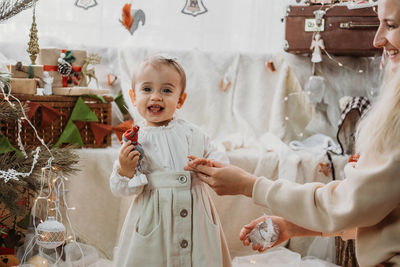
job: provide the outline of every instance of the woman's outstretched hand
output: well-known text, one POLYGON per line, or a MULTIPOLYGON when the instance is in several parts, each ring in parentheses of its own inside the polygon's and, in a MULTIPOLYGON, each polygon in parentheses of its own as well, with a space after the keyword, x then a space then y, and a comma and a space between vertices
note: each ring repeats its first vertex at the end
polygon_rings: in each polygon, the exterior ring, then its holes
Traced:
POLYGON ((199 178, 204 182, 208 184, 218 195, 235 195, 242 194, 251 198, 252 194, 253 186, 257 178, 257 177, 250 174, 238 167, 231 165, 209 160, 210 159, 198 158, 191 156, 187 156, 190 160, 188 164, 184 169, 188 171, 192 171, 197 173, 199 178))
MULTIPOLYGON (((268 249, 276 246, 296 235, 294 232, 297 228, 297 225, 295 225, 283 218, 278 216, 268 216, 272 221, 273 223, 278 225, 280 231, 278 240, 269 248, 264 248, 259 244, 253 244, 252 249, 257 251, 262 252, 268 249)), ((249 246, 251 243, 249 236, 250 232, 256 227, 259 222, 265 221, 265 215, 252 221, 248 224, 243 226, 240 232, 239 237, 245 246, 249 246)))
MULTIPOLYGON (((268 216, 272 221, 273 223, 278 225, 280 231, 278 240, 269 248, 264 248, 258 244, 253 244, 252 249, 257 251, 262 252, 268 249, 276 246, 293 237, 306 236, 320 236, 324 235, 320 232, 310 230, 297 225, 289 221, 282 217, 278 216, 268 216)), ((256 219, 252 221, 248 224, 243 227, 240 232, 239 237, 245 246, 252 244, 250 240, 249 235, 252 229, 256 227, 258 223, 265 220, 265 216, 256 219)), ((325 236, 338 236, 337 232, 332 234, 328 234, 325 236)))

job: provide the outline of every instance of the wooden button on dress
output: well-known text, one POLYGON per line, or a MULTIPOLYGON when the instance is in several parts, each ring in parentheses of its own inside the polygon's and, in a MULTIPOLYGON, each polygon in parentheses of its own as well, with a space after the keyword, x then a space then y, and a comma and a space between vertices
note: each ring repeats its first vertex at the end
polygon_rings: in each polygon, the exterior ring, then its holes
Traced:
POLYGON ((181 210, 180 215, 182 217, 186 217, 188 215, 188 211, 186 209, 182 209, 184 210, 181 210))
POLYGON ((185 176, 180 176, 179 178, 179 182, 182 184, 186 183, 187 181, 187 177, 185 176))
POLYGON ((186 248, 188 245, 188 241, 186 240, 182 240, 180 245, 182 249, 183 248, 186 248))

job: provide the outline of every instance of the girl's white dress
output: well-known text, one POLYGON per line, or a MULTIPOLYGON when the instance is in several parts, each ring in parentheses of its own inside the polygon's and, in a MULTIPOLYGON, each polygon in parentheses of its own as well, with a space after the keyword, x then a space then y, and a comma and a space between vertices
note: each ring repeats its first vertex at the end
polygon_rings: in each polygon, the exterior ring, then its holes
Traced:
POLYGON ((152 127, 141 125, 139 132, 139 142, 145 151, 145 156, 141 163, 141 173, 137 171, 134 177, 130 179, 119 175, 117 171, 119 162, 115 162, 113 171, 110 178, 110 187, 114 195, 121 196, 134 196, 123 226, 121 231, 119 244, 115 251, 114 262, 116 267, 133 266, 158 266, 211 267, 232 266, 227 245, 216 210, 203 182, 201 182, 195 174, 182 170, 188 163, 187 155, 216 159, 223 162, 229 161, 225 154, 217 151, 203 132, 196 126, 180 119, 173 119, 167 126, 159 127, 152 127))

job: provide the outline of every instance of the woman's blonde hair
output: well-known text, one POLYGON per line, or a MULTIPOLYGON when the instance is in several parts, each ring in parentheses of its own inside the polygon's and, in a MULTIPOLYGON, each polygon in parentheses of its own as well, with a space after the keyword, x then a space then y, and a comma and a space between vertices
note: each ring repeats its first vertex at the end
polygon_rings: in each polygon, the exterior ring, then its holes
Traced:
POLYGON ((400 68, 399 68, 393 73, 388 72, 385 76, 383 83, 381 87, 380 94, 377 100, 372 106, 371 110, 367 113, 366 117, 362 119, 358 127, 356 138, 356 151, 361 155, 370 156, 374 156, 378 154, 385 154, 397 149, 400 149, 399 141, 400 135, 400 68))
POLYGON ((182 66, 178 63, 177 59, 160 55, 154 55, 145 59, 139 64, 138 68, 133 75, 133 84, 137 76, 136 75, 137 71, 142 68, 149 64, 153 66, 157 66, 164 65, 171 67, 175 70, 176 70, 180 77, 181 82, 180 83, 182 90, 181 94, 185 91, 186 87, 186 75, 184 70, 182 66))

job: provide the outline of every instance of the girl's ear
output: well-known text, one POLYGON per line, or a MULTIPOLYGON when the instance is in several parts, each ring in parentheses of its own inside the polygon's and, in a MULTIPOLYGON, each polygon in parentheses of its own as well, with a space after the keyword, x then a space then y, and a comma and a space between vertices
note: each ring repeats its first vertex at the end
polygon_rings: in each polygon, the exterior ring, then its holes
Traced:
POLYGON ((187 93, 185 92, 183 93, 182 93, 178 101, 177 108, 180 109, 184 103, 187 97, 187 93))
POLYGON ((136 99, 136 95, 134 91, 134 89, 130 89, 129 91, 129 95, 131 99, 132 104, 135 106, 136 106, 136 102, 135 104, 136 99))

